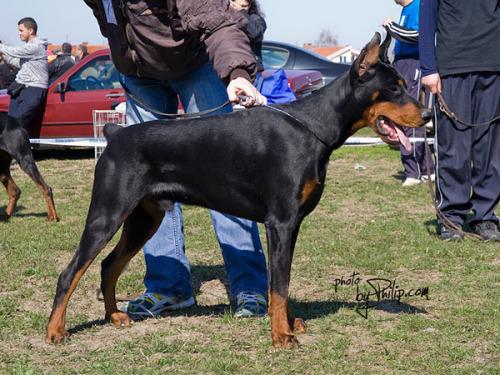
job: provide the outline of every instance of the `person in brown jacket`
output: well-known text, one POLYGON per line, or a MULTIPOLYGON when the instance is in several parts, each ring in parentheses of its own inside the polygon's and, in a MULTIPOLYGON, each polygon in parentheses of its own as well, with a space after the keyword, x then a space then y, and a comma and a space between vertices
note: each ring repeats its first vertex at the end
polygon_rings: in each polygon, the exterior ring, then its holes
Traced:
MULTIPOLYGON (((243 105, 248 106, 264 104, 266 100, 252 84, 256 69, 256 61, 244 30, 246 19, 230 9, 227 0, 141 0, 132 2, 120 0, 84 0, 92 9, 98 21, 102 34, 108 38, 113 61, 119 72, 127 97, 127 123, 131 125, 165 117, 157 112, 176 113, 179 99, 187 113, 202 111, 219 106, 229 99, 237 103, 239 95, 247 97, 243 105)), ((189 265, 185 252, 181 206, 176 202, 172 211, 166 212, 165 217, 157 232, 144 247, 146 266, 145 284, 146 293, 121 308, 134 318, 157 316, 166 310, 185 308, 195 303, 191 286, 189 265)), ((267 270, 256 223, 243 219, 211 211, 214 228, 224 259, 232 302, 235 309, 235 315, 240 317, 265 315, 267 311, 267 270)), ((230 106, 226 106, 213 114, 232 111, 230 106)))

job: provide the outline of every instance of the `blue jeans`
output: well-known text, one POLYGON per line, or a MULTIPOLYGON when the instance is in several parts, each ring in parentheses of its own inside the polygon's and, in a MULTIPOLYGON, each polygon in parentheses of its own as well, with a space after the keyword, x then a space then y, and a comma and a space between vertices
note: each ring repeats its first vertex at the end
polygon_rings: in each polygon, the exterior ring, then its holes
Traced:
MULTIPOLYGON (((228 278, 230 293, 233 298, 240 292, 245 291, 257 292, 267 296, 268 279, 265 260, 256 222, 238 218, 211 210, 213 225, 222 253, 228 278)), ((161 112, 176 113, 179 97, 186 112, 193 113, 216 107, 228 100, 225 86, 216 74, 211 65, 207 64, 180 79, 165 81, 127 76, 120 77, 130 92, 146 105, 161 112)), ((185 253, 182 211, 180 203, 175 203, 173 211, 165 212, 165 216, 157 232, 144 246, 146 266, 145 284, 147 291, 170 295, 191 296, 193 292, 191 287, 189 263, 185 253)), ((127 96, 127 123, 131 125, 158 119, 163 117, 144 109, 129 96, 127 96)), ((229 105, 214 113, 230 112, 233 108, 229 105)))

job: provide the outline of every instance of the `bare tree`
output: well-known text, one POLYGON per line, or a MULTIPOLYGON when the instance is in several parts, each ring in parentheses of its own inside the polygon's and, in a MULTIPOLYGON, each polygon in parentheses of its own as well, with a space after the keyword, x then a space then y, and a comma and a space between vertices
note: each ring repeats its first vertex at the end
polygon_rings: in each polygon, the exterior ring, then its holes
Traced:
POLYGON ((336 46, 338 45, 338 41, 337 36, 332 33, 329 29, 322 29, 315 43, 318 46, 336 46))

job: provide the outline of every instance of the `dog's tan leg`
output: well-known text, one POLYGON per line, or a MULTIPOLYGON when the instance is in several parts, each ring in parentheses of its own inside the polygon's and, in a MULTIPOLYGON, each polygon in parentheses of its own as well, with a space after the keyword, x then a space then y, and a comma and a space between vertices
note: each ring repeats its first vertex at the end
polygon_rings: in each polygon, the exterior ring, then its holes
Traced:
POLYGON ((47 220, 50 221, 54 222, 59 220, 55 207, 52 190, 44 181, 42 177, 40 176, 41 180, 39 181, 34 180, 36 181, 37 186, 44 196, 45 199, 48 207, 47 220))
POLYGON ((113 323, 116 327, 130 326, 129 316, 125 313, 118 311, 116 301, 116 284, 119 277, 125 266, 130 260, 142 247, 156 231, 160 224, 164 216, 164 212, 158 208, 156 203, 148 201, 143 201, 128 217, 125 222, 120 240, 115 248, 102 263, 101 278, 101 289, 103 293, 106 313, 105 318, 113 323))
POLYGON ((21 191, 15 183, 9 172, 5 174, 0 175, 0 180, 5 187, 9 198, 5 213, 6 218, 10 218, 13 213, 21 194, 21 191))
POLYGON ((298 346, 298 341, 294 335, 290 326, 288 316, 288 298, 282 296, 278 293, 271 290, 270 294, 269 313, 271 320, 271 335, 274 348, 294 348, 298 346))
MULTIPOLYGON (((65 318, 68 302, 81 277, 90 265, 91 261, 86 263, 75 273, 68 289, 61 299, 55 301, 46 332, 46 342, 49 343, 59 344, 63 340, 69 335, 65 328, 65 318)), ((75 261, 75 257, 68 267, 69 270, 71 266, 75 261)), ((63 274, 60 275, 59 283, 63 277, 63 274)))
POLYGON ((295 319, 290 318, 288 307, 288 294, 293 250, 297 236, 298 230, 298 225, 280 223, 276 224, 266 223, 266 233, 268 241, 269 267, 270 277, 269 314, 271 318, 271 335, 274 348, 294 348, 298 347, 298 341, 292 332, 295 325, 295 319), (293 326, 290 324, 293 319, 293 326))
POLYGON ((38 169, 30 149, 29 152, 16 160, 18 161, 19 165, 24 172, 33 180, 38 188, 43 194, 47 204, 48 209, 47 220, 50 221, 58 221, 58 218, 54 203, 52 189, 47 185, 38 169))

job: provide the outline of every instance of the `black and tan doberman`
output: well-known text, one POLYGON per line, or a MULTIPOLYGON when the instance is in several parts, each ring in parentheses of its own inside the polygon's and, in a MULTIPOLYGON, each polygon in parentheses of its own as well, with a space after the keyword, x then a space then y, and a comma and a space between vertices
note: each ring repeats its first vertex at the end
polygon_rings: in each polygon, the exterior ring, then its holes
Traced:
POLYGON ((389 40, 380 45, 380 35, 376 34, 347 73, 312 95, 290 104, 277 106, 273 109, 260 107, 225 115, 177 121, 155 121, 143 126, 134 126, 122 129, 106 124, 108 144, 96 167, 91 203, 82 237, 73 259, 59 277, 54 303, 46 334, 46 342, 57 343, 67 336, 65 318, 68 302, 81 277, 98 254, 123 224, 123 232, 116 247, 102 263, 102 290, 105 302, 105 317, 118 326, 129 326, 128 314, 116 310, 115 285, 123 268, 158 228, 164 213, 175 201, 214 209, 218 211, 264 223, 266 228, 270 278, 269 313, 271 317, 271 334, 274 347, 294 347, 298 342, 294 334, 305 329, 303 321, 290 315, 288 308, 288 293, 293 252, 302 220, 315 208, 322 194, 329 156, 359 129, 369 126, 388 143, 409 143, 397 125, 420 127, 430 119, 430 113, 406 93, 403 78, 387 63, 386 52, 389 40))
POLYGON ((0 180, 5 187, 9 198, 5 211, 0 217, 3 221, 9 219, 13 213, 22 192, 15 183, 11 175, 10 170, 12 159, 16 160, 21 168, 35 183, 44 196, 47 203, 48 209, 47 219, 50 221, 57 221, 58 217, 56 211, 53 198, 52 190, 45 182, 36 165, 32 152, 27 131, 14 119, 4 113, 0 113, 0 180))

